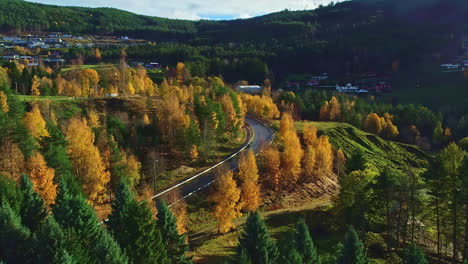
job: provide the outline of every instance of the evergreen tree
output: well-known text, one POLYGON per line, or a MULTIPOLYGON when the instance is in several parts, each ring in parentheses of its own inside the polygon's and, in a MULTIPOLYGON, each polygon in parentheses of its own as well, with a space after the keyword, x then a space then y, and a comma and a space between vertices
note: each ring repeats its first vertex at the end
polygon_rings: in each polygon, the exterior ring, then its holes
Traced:
POLYGON ((0 205, 6 203, 8 203, 11 207, 14 212, 18 214, 21 208, 22 200, 22 194, 21 190, 17 186, 15 181, 5 176, 0 174, 0 205))
POLYGON ((307 262, 304 262, 302 257, 300 253, 295 249, 294 248, 290 250, 287 256, 282 263, 291 264, 303 264, 307 262))
POLYGON ((186 252, 187 252, 189 248, 187 243, 185 234, 179 234, 177 230, 177 220, 170 210, 165 201, 161 200, 157 202, 157 224, 160 231, 167 250, 168 256, 174 264, 183 264, 192 263, 191 259, 186 256, 186 252))
POLYGON ((424 254, 421 249, 414 244, 410 244, 404 251, 403 264, 426 264, 428 263, 424 254))
POLYGON ((47 210, 44 202, 39 195, 39 194, 34 191, 31 181, 27 175, 22 175, 20 189, 22 193, 23 199, 20 211, 20 215, 24 225, 34 232, 38 229, 39 225, 44 221, 47 216, 47 210))
MULTIPOLYGON (((86 201, 82 195, 74 195, 69 192, 66 183, 62 182, 55 206, 54 205, 53 211, 58 223, 64 228, 70 231, 77 245, 86 250, 82 255, 83 259, 88 258, 99 263, 128 263, 127 259, 119 247, 116 241, 99 225, 99 221, 94 210, 86 201)), ((79 262, 87 262, 83 260, 76 260, 79 262)))
POLYGON ((63 255, 67 253, 66 248, 68 241, 66 234, 62 228, 55 220, 51 215, 43 222, 37 231, 34 235, 33 243, 34 247, 35 258, 34 263, 62 263, 63 259, 67 257, 63 255))
POLYGON ((259 214, 257 212, 253 213, 250 213, 247 219, 244 231, 239 238, 239 243, 237 248, 238 256, 244 251, 252 263, 261 264, 272 264, 277 262, 278 256, 278 251, 276 246, 269 234, 266 226, 259 214))
POLYGON ((358 151, 354 153, 355 154, 351 156, 351 158, 346 161, 345 166, 346 170, 348 173, 359 170, 364 170, 365 168, 366 160, 365 162, 364 154, 362 150, 358 150, 358 151))
POLYGON ((350 226, 347 231, 341 250, 338 257, 337 264, 365 264, 369 263, 368 259, 365 252, 362 242, 360 241, 356 232, 353 227, 350 226))
POLYGON ((21 223, 20 217, 18 217, 7 203, 3 203, 0 207, 0 260, 4 260, 7 263, 23 263, 27 262, 27 258, 29 249, 28 243, 30 235, 30 231, 25 227, 21 223))
POLYGON ((320 264, 321 262, 320 258, 317 252, 307 226, 304 219, 302 219, 297 223, 296 230, 294 240, 295 247, 298 253, 302 256, 302 260, 304 264, 320 264))
POLYGON ((115 199, 112 204, 112 213, 109 218, 109 228, 117 241, 123 249, 125 249, 131 262, 136 263, 146 263, 163 264, 170 263, 167 254, 163 240, 154 220, 150 209, 148 203, 136 201, 133 194, 126 183, 122 182, 119 187, 115 199))

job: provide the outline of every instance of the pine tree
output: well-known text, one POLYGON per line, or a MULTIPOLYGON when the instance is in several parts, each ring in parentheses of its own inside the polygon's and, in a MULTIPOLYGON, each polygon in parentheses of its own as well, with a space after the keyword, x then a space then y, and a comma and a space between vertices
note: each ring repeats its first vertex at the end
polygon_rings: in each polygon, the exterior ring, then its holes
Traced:
POLYGON ((0 174, 0 205, 6 203, 8 203, 12 209, 16 214, 20 214, 19 213, 22 203, 23 196, 21 191, 17 185, 15 181, 9 178, 4 175, 0 174))
POLYGON ((21 223, 21 219, 15 214, 7 202, 0 205, 0 259, 5 261, 8 263, 27 263, 27 257, 29 254, 29 245, 27 244, 30 237, 30 231, 25 227, 21 223))
POLYGON ((151 210, 146 202, 141 202, 136 201, 134 195, 130 190, 126 183, 121 182, 118 189, 115 199, 112 204, 112 213, 109 218, 108 226, 120 246, 126 251, 131 262, 136 263, 148 263, 161 264, 170 263, 167 254, 161 234, 157 228, 156 223, 152 216, 151 210))
POLYGON ((306 224, 304 219, 301 219, 297 224, 296 229, 295 236, 294 240, 295 248, 300 254, 302 258, 302 263, 307 264, 320 264, 321 261, 314 244, 309 232, 309 230, 306 224))
POLYGON ((29 228, 34 233, 40 225, 45 219, 47 215, 46 205, 39 195, 39 194, 35 192, 32 184, 28 176, 23 175, 21 179, 21 183, 20 188, 23 197, 22 204, 20 211, 20 215, 24 225, 29 228))
POLYGON ((426 259, 425 255, 421 249, 414 244, 410 244, 404 251, 403 264, 427 264, 428 262, 426 259))
POLYGON ((366 162, 364 156, 364 152, 360 150, 356 151, 351 157, 351 158, 346 161, 345 166, 347 173, 354 172, 352 171, 364 170, 366 162))
POLYGON ((78 262, 84 262, 92 260, 101 263, 127 263, 127 259, 119 247, 116 241, 109 236, 103 228, 99 225, 99 221, 94 210, 81 195, 75 195, 70 193, 65 182, 61 182, 60 189, 53 211, 55 217, 58 223, 65 229, 70 231, 77 245, 82 248, 84 252, 80 254, 85 259, 78 262))
POLYGON ((165 202, 161 200, 157 202, 157 226, 160 231, 167 250, 168 256, 173 264, 187 264, 192 263, 191 259, 186 256, 186 251, 187 252, 189 248, 186 239, 185 234, 179 234, 177 230, 177 220, 169 209, 165 202))
POLYGON ((359 239, 357 234, 353 227, 350 226, 348 229, 344 239, 343 244, 338 256, 337 263, 340 264, 366 264, 370 262, 367 257, 362 243, 359 239))
POLYGON ((35 258, 34 263, 55 263, 60 264, 64 257, 64 255, 67 249, 67 243, 69 242, 65 232, 59 224, 55 220, 51 215, 40 225, 40 228, 35 232, 33 241, 35 258))
POLYGON ((239 238, 239 243, 237 248, 237 252, 239 255, 244 251, 252 263, 261 264, 273 264, 277 262, 278 256, 278 250, 275 244, 271 238, 269 234, 266 226, 259 214, 257 212, 253 213, 250 213, 247 219, 243 232, 239 238))
POLYGON ((304 262, 302 257, 301 256, 301 255, 297 250, 293 248, 288 253, 286 257, 283 257, 284 259, 282 263, 291 264, 303 264, 307 262, 304 262))

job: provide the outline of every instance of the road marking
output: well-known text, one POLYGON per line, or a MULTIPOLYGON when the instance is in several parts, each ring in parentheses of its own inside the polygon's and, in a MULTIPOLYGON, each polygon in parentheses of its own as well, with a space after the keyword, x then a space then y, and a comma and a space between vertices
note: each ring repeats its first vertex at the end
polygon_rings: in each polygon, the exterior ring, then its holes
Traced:
POLYGON ((217 167, 221 165, 238 155, 238 154, 244 150, 252 143, 255 136, 254 131, 249 124, 249 128, 251 129, 251 133, 252 135, 248 143, 244 145, 241 149, 230 156, 224 160, 209 168, 173 186, 169 188, 164 191, 157 194, 149 198, 148 199, 148 200, 152 200, 175 189, 203 175, 217 167))

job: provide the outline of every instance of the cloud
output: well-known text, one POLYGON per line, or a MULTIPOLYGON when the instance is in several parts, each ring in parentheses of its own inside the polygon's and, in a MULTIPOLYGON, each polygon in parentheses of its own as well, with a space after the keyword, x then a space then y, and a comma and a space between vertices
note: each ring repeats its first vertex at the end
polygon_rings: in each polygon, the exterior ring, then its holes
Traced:
POLYGON ((285 9, 296 10, 312 9, 316 7, 320 4, 327 4, 331 0, 233 0, 176 0, 164 1, 142 0, 114 0, 110 1, 106 0, 27 0, 30 1, 48 4, 81 6, 94 7, 112 7, 146 15, 172 18, 196 20, 203 18, 208 18, 213 19, 229 17, 230 18, 245 18, 280 11, 285 9))

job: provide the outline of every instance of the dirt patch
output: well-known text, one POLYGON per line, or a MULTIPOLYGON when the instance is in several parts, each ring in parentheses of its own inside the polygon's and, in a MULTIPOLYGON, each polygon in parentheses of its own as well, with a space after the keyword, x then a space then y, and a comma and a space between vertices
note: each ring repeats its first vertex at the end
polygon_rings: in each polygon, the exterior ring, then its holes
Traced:
POLYGON ((332 197, 337 193, 339 188, 336 176, 332 176, 321 179, 314 182, 306 183, 299 183, 285 191, 281 192, 267 192, 264 197, 264 205, 267 210, 275 210, 284 208, 288 208, 299 207, 308 204, 317 200, 318 199, 322 199, 325 197, 332 197))

